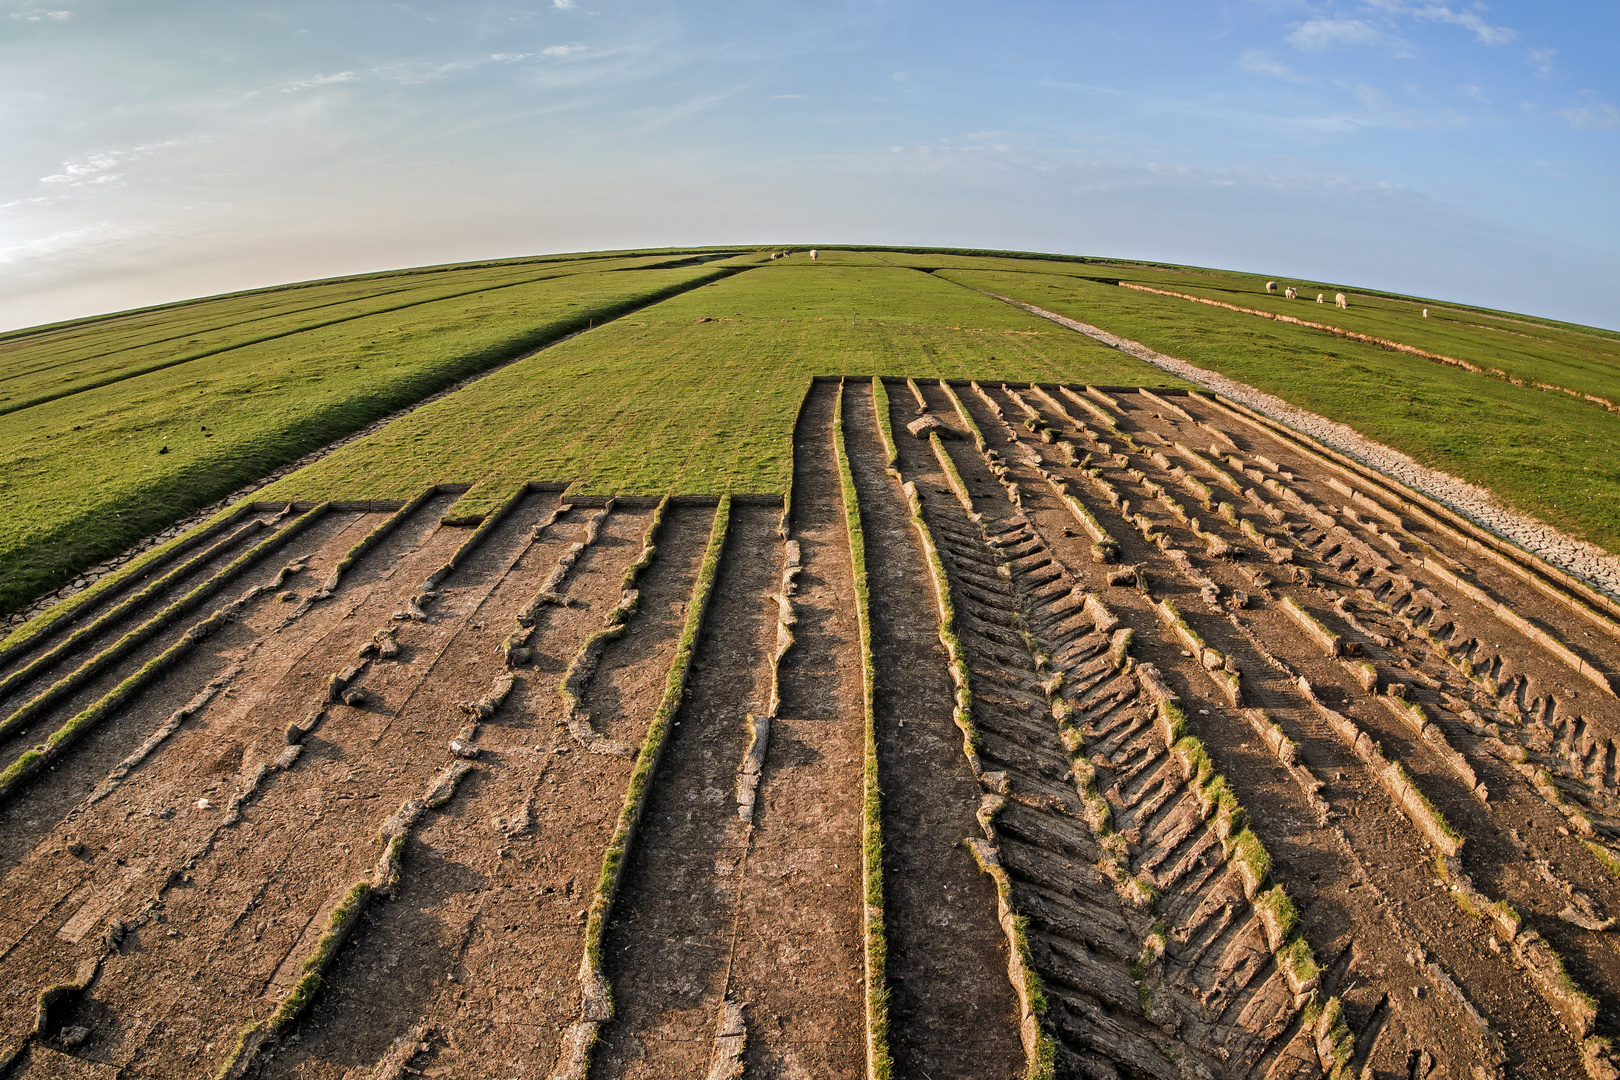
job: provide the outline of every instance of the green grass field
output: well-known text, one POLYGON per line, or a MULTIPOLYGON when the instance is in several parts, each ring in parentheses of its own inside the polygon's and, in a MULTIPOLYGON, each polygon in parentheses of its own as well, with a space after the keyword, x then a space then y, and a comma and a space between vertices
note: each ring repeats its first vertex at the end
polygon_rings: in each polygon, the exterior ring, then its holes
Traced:
POLYGON ((586 272, 420 304, 218 352, 0 416, 0 610, 9 610, 95 562, 282 465, 466 377, 660 294, 713 277, 718 270, 696 269, 586 272))
POLYGON ((870 374, 1086 381, 1110 384, 1178 385, 1162 371, 1004 304, 914 270, 890 267, 856 253, 833 253, 817 262, 782 260, 691 291, 503 370, 268 488, 265 497, 330 498, 364 489, 384 498, 404 498, 440 480, 476 484, 456 513, 484 513, 517 483, 540 478, 577 480, 583 493, 782 492, 791 478, 791 428, 808 379, 816 374, 870 374))
MULTIPOLYGON (((1612 551, 1620 549, 1620 417, 1584 400, 1492 378, 1312 330, 1182 300, 1127 290, 1067 275, 947 270, 935 275, 1005 295, 1097 325, 1165 353, 1230 376, 1347 425, 1416 459, 1492 490, 1505 503, 1612 551)), ((1620 389, 1620 375, 1593 390, 1611 397, 1620 389)))
POLYGON ((506 367, 267 487, 262 498, 408 498, 434 482, 474 485, 455 513, 482 514, 525 480, 576 480, 584 493, 782 492, 790 481, 792 424, 809 377, 832 374, 1029 379, 1173 386, 1167 373, 977 292, 1000 292, 1083 320, 1279 395, 1494 491, 1507 503, 1614 551, 1620 540, 1620 417, 1586 401, 1259 317, 1111 285, 1119 279, 1325 323, 1439 352, 1521 378, 1620 399, 1620 334, 1505 313, 1355 291, 1349 312, 1313 300, 1340 287, 1310 283, 1305 301, 1265 295, 1262 276, 1186 267, 994 253, 836 249, 771 261, 770 250, 705 249, 602 253, 433 268, 306 283, 0 334, 0 612, 14 610, 93 564, 244 484, 453 383, 588 326, 590 331, 506 367))

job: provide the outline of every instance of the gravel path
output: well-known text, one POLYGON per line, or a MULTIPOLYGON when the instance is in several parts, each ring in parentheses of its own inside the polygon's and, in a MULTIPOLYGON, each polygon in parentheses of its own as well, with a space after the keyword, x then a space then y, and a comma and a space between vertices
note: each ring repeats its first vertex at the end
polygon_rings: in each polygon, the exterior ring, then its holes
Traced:
POLYGON ((1488 490, 1415 462, 1409 456, 1366 438, 1349 427, 1297 407, 1281 399, 1213 371, 1201 368, 1088 324, 997 294, 986 294, 1085 335, 1253 409, 1371 467, 1448 506, 1476 524, 1589 583, 1612 598, 1620 599, 1620 558, 1592 544, 1577 540, 1534 518, 1502 507, 1488 490))

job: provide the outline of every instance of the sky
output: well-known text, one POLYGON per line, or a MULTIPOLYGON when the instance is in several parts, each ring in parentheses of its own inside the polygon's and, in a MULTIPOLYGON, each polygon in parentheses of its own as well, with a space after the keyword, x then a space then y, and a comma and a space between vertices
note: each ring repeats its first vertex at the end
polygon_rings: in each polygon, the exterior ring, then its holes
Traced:
POLYGON ((554 252, 662 246, 863 244, 986 247, 1187 263, 1415 294, 1620 329, 1620 4, 1273 0, 964 3, 957 0, 465 0, 458 2, 163 0, 0 0, 0 330, 255 286, 408 266, 554 252))

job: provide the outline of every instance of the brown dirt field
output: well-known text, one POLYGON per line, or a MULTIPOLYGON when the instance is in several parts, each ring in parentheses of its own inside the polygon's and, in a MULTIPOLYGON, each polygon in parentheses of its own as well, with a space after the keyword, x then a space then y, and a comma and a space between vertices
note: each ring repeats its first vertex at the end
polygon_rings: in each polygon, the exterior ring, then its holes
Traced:
POLYGON ((714 1051, 713 1041, 726 997, 749 837, 736 812, 736 776, 747 742, 746 713, 765 711, 769 695, 769 661, 776 637, 769 592, 780 572, 779 507, 734 504, 709 609, 688 677, 687 692, 654 781, 604 942, 604 971, 613 988, 616 1015, 602 1029, 591 1075, 636 1077, 705 1073, 714 1051))
MULTIPOLYGON (((1024 1057, 1016 1035, 1016 1001, 1006 977, 1007 943, 996 918, 994 885, 978 868, 963 841, 980 833, 975 816, 981 792, 962 751, 962 736, 952 720, 953 691, 938 633, 937 605, 903 494, 885 471, 886 453, 880 441, 870 388, 854 385, 845 394, 845 430, 865 530, 872 611, 880 785, 883 791, 884 864, 889 952, 891 1047, 899 1074, 944 1077, 1013 1077, 1020 1073, 1024 1057)), ((901 445, 903 475, 931 477, 917 468, 914 440, 901 445)), ((904 436, 905 403, 900 394, 891 394, 892 426, 904 436)))
MULTIPOLYGON (((796 430, 791 536, 801 548, 792 644, 775 671, 780 691, 751 826, 737 812, 747 717, 769 703, 784 564, 779 503, 739 497, 686 693, 632 848, 603 944, 617 1009, 593 1055, 593 1078, 733 1074, 716 1038, 727 1005, 742 1008, 742 1078, 866 1076, 859 820, 864 732, 855 598, 831 419, 839 394, 867 548, 884 846, 891 1048, 897 1077, 1014 1078, 1027 1070, 996 887, 968 848, 990 853, 1045 1002, 1038 1021, 1060 1078, 1324 1077, 1341 1061, 1358 1078, 1608 1077, 1603 1041, 1620 1030, 1620 700, 1586 669, 1620 673, 1620 632, 1549 596, 1405 497, 1206 396, 993 384, 950 386, 989 443, 943 442, 973 506, 961 506, 932 447, 903 432, 917 408, 905 383, 888 383, 903 480, 914 481, 944 566, 972 687, 979 773, 962 748, 929 567, 899 482, 887 474, 869 383, 814 382, 796 430), (1293 928, 1320 970, 1294 967, 1251 871, 1246 826, 1298 912, 1293 928), (1167 740, 1168 701, 1197 744, 1167 740), (1112 537, 1115 563, 1095 561, 1093 528, 1112 537)), ((612 609, 654 511, 649 500, 619 500, 534 621, 530 657, 508 669, 501 642, 604 500, 562 500, 557 485, 534 487, 428 596, 419 588, 473 533, 440 522, 455 494, 436 494, 345 574, 331 598, 308 600, 347 550, 391 513, 368 503, 335 508, 161 631, 68 691, 1 744, 5 765, 225 606, 295 562, 305 567, 256 597, 0 805, 0 1078, 215 1076, 246 1026, 266 1019, 296 986, 345 892, 369 880, 375 890, 305 1009, 249 1060, 259 1077, 551 1076, 579 1010, 585 920, 634 762, 589 750, 568 732, 558 681, 612 609), (386 833, 402 836, 396 884, 375 877, 386 833), (420 803, 459 760, 466 771, 446 802, 420 803), (362 656, 385 628, 398 654, 362 656), (35 1031, 40 991, 61 996, 35 1031)), ((580 703, 601 737, 639 747, 665 685, 713 518, 713 500, 672 500, 624 634, 607 644, 580 703)), ((0 658, 0 717, 7 716, 301 513, 262 507, 117 586, 36 642, 0 658), (176 580, 97 625, 140 589, 173 571, 176 580)), ((922 385, 929 412, 967 428, 942 384, 922 385)))
POLYGON ((824 394, 808 402, 797 433, 789 536, 800 544, 802 569, 796 580, 794 642, 779 666, 781 706, 772 724, 754 817, 754 829, 741 883, 728 995, 746 1006, 745 1076, 857 1078, 864 1075, 863 945, 861 940, 859 814, 863 746, 861 674, 852 577, 831 428, 832 396, 824 394))

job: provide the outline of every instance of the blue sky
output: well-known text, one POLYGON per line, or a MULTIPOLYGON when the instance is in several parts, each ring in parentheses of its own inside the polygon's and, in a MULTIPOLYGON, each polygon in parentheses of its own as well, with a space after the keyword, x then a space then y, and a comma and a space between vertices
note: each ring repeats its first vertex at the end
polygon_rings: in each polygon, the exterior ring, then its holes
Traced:
POLYGON ((1196 3, 725 0, 545 0, 469 3, 0 0, 0 328, 246 287, 374 269, 544 252, 685 244, 850 242, 998 247, 1187 262, 1408 292, 1620 327, 1620 4, 1249 0, 1196 3))

